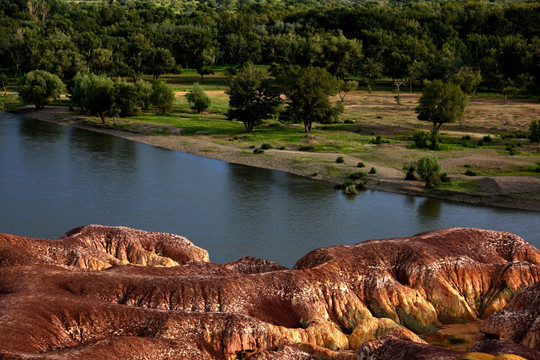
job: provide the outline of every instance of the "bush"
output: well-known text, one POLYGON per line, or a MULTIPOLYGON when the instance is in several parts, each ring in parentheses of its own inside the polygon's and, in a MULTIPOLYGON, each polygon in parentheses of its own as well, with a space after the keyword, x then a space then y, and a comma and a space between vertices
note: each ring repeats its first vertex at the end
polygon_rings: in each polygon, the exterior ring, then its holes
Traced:
POLYGON ((376 174, 376 169, 373 167, 372 167, 369 172, 369 174, 376 174))
POLYGON ((462 140, 467 140, 465 141, 470 140, 471 140, 471 136, 469 135, 464 135, 463 137, 462 135, 462 140))
POLYGON ((449 183, 451 180, 449 176, 448 177, 447 173, 443 173, 440 177, 440 181, 443 183, 449 183))
POLYGON ((344 158, 340 156, 340 158, 339 156, 336 160, 336 163, 343 163, 345 162, 344 158))
POLYGON ((194 83, 191 91, 185 95, 191 109, 196 110, 199 114, 210 106, 211 100, 197 81, 196 83, 194 83))
POLYGON ((436 156, 430 155, 426 155, 421 157, 418 161, 417 166, 417 172, 421 178, 425 181, 427 187, 431 187, 435 185, 439 180, 440 172, 442 167, 438 160, 436 156))
POLYGON ((273 146, 271 144, 267 143, 264 143, 261 145, 261 149, 273 149, 273 146))
POLYGON ((277 149, 282 150, 286 150, 286 147, 285 146, 281 146, 277 149))
POLYGON ((492 141, 492 139, 490 135, 487 135, 483 137, 483 142, 487 143, 491 143, 492 141))
POLYGON ((413 140, 416 148, 422 149, 428 147, 428 142, 429 136, 426 132, 418 131, 420 132, 415 132, 413 135, 413 140))
POLYGON ((305 151, 307 152, 316 150, 315 149, 315 147, 311 145, 307 145, 305 146, 301 146, 299 147, 299 151, 305 151))
POLYGON ((253 151, 254 154, 263 154, 264 152, 264 150, 259 148, 255 148, 253 151))
POLYGON ((466 169, 465 175, 470 176, 477 176, 477 173, 475 171, 468 169, 467 171, 466 169))
POLYGON ((405 180, 417 180, 417 178, 414 174, 414 173, 416 170, 414 166, 410 166, 407 171, 406 175, 405 176, 405 180))
POLYGON ((367 176, 368 175, 367 173, 363 171, 358 171, 360 172, 353 173, 348 176, 349 179, 354 180, 358 180, 367 176))
POLYGON ((355 184, 348 184, 350 185, 342 186, 342 192, 347 195, 354 195, 358 194, 358 189, 357 189, 355 184))

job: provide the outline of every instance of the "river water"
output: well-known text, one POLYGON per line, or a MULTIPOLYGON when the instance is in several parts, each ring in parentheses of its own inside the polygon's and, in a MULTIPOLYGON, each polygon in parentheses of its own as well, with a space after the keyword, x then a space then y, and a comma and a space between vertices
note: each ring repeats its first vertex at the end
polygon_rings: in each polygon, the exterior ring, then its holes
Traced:
POLYGON ((87 224, 120 225, 151 231, 169 232, 185 236, 199 246, 208 250, 212 261, 222 263, 247 255, 265 258, 290 267, 307 252, 317 248, 340 244, 351 244, 371 239, 409 236, 422 231, 452 227, 475 227, 516 233, 535 246, 540 247, 540 213, 463 204, 428 198, 401 195, 367 190, 352 199, 333 189, 331 184, 280 172, 237 165, 158 148, 108 135, 46 123, 7 113, 0 112, 0 232, 35 237, 57 238, 72 228, 87 224))

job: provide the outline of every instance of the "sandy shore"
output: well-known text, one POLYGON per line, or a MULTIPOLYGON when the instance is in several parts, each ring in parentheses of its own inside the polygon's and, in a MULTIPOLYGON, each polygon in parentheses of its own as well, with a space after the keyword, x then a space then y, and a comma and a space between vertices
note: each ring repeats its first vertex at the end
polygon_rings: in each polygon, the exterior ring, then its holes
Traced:
MULTIPOLYGON (((203 136, 161 135, 148 135, 123 131, 112 128, 111 125, 97 126, 88 122, 88 118, 69 111, 67 107, 51 107, 36 112, 31 106, 13 111, 35 119, 96 131, 158 147, 238 164, 282 171, 334 183, 342 183, 346 175, 359 170, 356 166, 359 159, 342 154, 346 162, 336 165, 335 160, 339 153, 312 153, 288 150, 271 149, 260 155, 255 155, 251 149, 245 149, 219 143, 203 136), (335 175, 328 175, 329 166, 336 168, 335 175)), ((397 193, 433 197, 462 202, 536 211, 540 211, 540 178, 519 176, 478 177, 479 192, 472 194, 435 190, 426 190, 421 181, 405 181, 403 171, 366 162, 366 168, 376 167, 377 173, 368 177, 366 188, 397 193)))

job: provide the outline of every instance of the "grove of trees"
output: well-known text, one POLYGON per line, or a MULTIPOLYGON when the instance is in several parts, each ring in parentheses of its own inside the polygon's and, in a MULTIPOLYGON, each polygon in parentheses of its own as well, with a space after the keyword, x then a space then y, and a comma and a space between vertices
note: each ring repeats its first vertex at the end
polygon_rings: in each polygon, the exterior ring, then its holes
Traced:
POLYGON ((148 1, 130 0, 74 2, 60 0, 0 1, 0 68, 17 77, 32 70, 44 70, 56 75, 66 83, 78 73, 84 71, 102 75, 138 79, 143 72, 156 78, 165 73, 179 73, 180 67, 197 69, 201 77, 211 73, 213 64, 238 66, 245 63, 310 66, 323 68, 339 79, 355 75, 364 81, 359 85, 373 87, 373 82, 383 76, 394 80, 396 86, 420 86, 425 79, 457 80, 461 85, 468 82, 466 93, 479 86, 508 96, 522 90, 540 95, 540 3, 532 1, 446 1, 424 2, 391 0, 388 4, 380 5, 370 2, 350 2, 343 0, 335 2, 262 0, 257 2, 244 0, 200 3, 195 0, 160 0, 148 1))

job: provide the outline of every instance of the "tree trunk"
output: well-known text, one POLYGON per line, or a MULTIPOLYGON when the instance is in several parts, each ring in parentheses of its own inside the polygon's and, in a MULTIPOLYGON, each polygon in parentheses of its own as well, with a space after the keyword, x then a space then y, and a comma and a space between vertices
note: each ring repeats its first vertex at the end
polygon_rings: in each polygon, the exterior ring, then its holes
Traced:
POLYGON ((104 123, 105 125, 105 114, 104 112, 100 112, 99 115, 101 119, 103 125, 104 123))
POLYGON ((368 89, 368 93, 371 94, 372 92, 372 88, 370 80, 368 80, 367 83, 368 89))

